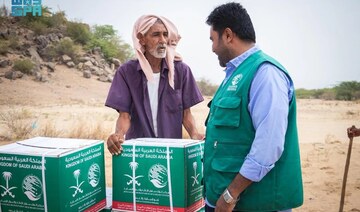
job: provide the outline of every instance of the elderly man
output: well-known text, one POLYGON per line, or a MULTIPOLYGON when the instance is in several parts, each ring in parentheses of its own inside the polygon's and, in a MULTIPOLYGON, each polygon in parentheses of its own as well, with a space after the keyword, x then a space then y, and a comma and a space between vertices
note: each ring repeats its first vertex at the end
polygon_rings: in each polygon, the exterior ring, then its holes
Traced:
POLYGON ((181 61, 181 57, 176 57, 175 46, 170 44, 173 39, 178 42, 180 37, 174 24, 167 19, 163 17, 152 15, 144 15, 137 20, 134 26, 133 33, 133 41, 136 52, 137 60, 131 60, 121 66, 117 71, 109 91, 105 105, 118 111, 119 115, 116 124, 115 132, 108 137, 107 142, 108 149, 111 154, 120 154, 122 149, 121 144, 125 139, 130 139, 142 137, 177 138, 182 138, 182 123, 192 139, 203 139, 204 135, 198 132, 190 108, 203 100, 203 98, 197 86, 194 78, 188 65, 181 61))

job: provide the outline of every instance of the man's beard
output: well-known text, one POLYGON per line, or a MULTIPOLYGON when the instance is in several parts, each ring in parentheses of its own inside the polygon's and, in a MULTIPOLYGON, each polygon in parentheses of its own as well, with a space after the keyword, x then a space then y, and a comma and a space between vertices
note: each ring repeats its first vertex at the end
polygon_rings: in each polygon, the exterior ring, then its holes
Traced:
POLYGON ((149 50, 149 53, 156 58, 165 58, 166 54, 166 45, 162 45, 160 44, 156 46, 156 48, 149 50))

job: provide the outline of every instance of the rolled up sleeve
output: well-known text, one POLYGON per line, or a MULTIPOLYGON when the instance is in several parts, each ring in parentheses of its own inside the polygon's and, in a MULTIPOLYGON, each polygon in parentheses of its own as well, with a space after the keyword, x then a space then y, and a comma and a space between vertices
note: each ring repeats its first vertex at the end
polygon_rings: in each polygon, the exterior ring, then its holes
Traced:
POLYGON ((253 125, 256 131, 254 140, 250 150, 239 172, 244 177, 255 182, 259 182, 274 166, 281 156, 284 149, 285 138, 286 130, 287 130, 289 102, 292 96, 288 94, 291 90, 292 84, 284 73, 272 64, 264 63, 259 69, 252 83, 250 91, 250 99, 248 107, 252 118, 253 125))

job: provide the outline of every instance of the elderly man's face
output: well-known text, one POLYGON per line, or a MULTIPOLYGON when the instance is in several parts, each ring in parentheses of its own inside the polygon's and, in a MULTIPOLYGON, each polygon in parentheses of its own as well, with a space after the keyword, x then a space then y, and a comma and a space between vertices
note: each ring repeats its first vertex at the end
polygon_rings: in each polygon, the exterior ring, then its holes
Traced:
POLYGON ((164 58, 166 55, 166 50, 168 39, 168 32, 165 26, 162 22, 158 21, 157 21, 140 40, 140 43, 145 47, 145 51, 149 53, 153 56, 157 58, 164 58))

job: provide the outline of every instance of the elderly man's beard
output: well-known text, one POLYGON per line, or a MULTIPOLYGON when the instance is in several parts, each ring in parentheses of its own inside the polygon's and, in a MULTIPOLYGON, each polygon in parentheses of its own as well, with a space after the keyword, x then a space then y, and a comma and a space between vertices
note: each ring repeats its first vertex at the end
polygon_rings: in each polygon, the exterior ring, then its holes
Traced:
POLYGON ((149 53, 156 58, 165 58, 166 54, 166 48, 167 48, 166 44, 160 44, 156 46, 156 48, 151 49, 150 48, 149 53))

